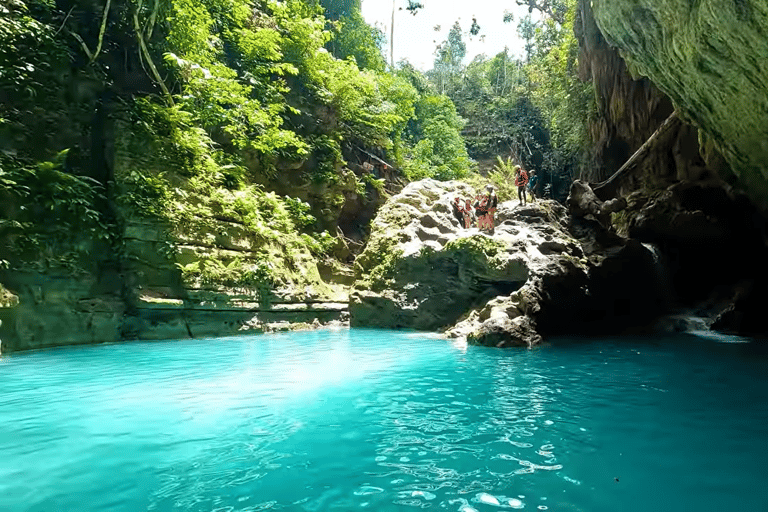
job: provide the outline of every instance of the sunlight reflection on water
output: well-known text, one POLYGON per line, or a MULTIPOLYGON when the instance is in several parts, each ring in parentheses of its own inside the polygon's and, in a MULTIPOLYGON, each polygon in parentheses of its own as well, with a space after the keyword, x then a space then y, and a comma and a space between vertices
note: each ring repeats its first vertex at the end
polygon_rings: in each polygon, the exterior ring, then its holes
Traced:
POLYGON ((0 417, 4 420, 0 446, 0 510, 190 510, 400 510, 422 508, 469 512, 501 509, 622 511, 725 508, 736 497, 751 510, 768 509, 768 498, 759 477, 768 449, 764 442, 768 421, 767 403, 768 383, 764 368, 741 356, 740 345, 723 344, 709 355, 705 339, 686 337, 651 342, 564 342, 539 350, 500 350, 469 346, 436 336, 371 330, 351 330, 163 343, 140 343, 42 352, 5 358, 0 383, 0 417), (732 468, 730 477, 722 476, 722 467, 732 468))

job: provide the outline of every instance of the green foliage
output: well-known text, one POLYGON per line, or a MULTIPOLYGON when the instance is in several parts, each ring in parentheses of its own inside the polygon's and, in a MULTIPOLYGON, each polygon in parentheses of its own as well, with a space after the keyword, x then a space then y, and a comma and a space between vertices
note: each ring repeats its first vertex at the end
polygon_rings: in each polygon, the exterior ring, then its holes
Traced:
POLYGON ((298 199, 285 196, 284 200, 286 209, 295 225, 297 228, 302 229, 315 224, 316 218, 310 214, 311 208, 309 204, 298 199))
POLYGON ((505 161, 499 156, 497 156, 497 162, 488 177, 496 186, 497 195, 501 197, 510 198, 517 197, 517 188, 514 184, 514 178, 516 170, 519 166, 514 164, 510 156, 505 161))
POLYGON ((258 287, 269 291, 274 285, 272 273, 267 262, 245 262, 240 258, 234 258, 226 264, 218 259, 217 258, 202 259, 186 265, 179 265, 184 280, 188 282, 194 282, 200 285, 221 285, 236 288, 258 287))
POLYGON ((10 254, 47 266, 59 266, 75 271, 87 265, 86 260, 93 243, 100 241, 110 243, 115 230, 102 213, 99 203, 103 206, 106 200, 103 193, 103 187, 96 181, 88 177, 74 175, 66 172, 65 165, 68 149, 58 154, 54 160, 41 162, 33 166, 24 166, 7 158, 0 159, 0 196, 13 214, 8 218, 0 219, 0 237, 10 254))
POLYGON ((35 98, 44 96, 46 76, 51 70, 53 61, 67 57, 65 49, 56 39, 53 28, 31 17, 27 5, 21 2, 0 3, 0 90, 12 95, 12 98, 18 100, 24 97, 35 98))
POLYGON ((495 257, 501 251, 505 249, 505 244, 482 235, 473 235, 475 236, 458 238, 450 241, 446 244, 444 250, 450 253, 461 253, 477 259, 488 260, 495 257))
POLYGON ((362 179, 363 183, 371 186, 375 190, 382 196, 386 195, 385 194, 385 179, 377 179, 374 175, 370 174, 363 174, 362 179))
POLYGON ((121 180, 118 196, 118 204, 132 209, 141 216, 163 218, 168 217, 172 195, 169 185, 162 175, 149 174, 134 170, 121 180))
POLYGON ((184 176, 190 177, 213 170, 216 166, 210 155, 213 143, 205 131, 195 125, 193 114, 183 109, 182 105, 167 106, 146 97, 136 99, 131 114, 131 124, 138 129, 142 139, 154 147, 156 156, 165 168, 184 176))
POLYGON ((333 22, 331 26, 333 37, 325 46, 338 59, 345 60, 351 57, 361 69, 367 69, 384 72, 386 65, 381 52, 384 36, 382 32, 366 23, 361 13, 361 0, 319 0, 327 19, 333 22))
POLYGON ((301 236, 302 240, 306 243, 308 250, 316 257, 321 257, 330 255, 336 247, 338 243, 338 239, 330 234, 326 231, 314 235, 303 233, 301 236))
POLYGON ((454 87, 462 68, 462 62, 466 54, 466 43, 463 42, 461 26, 457 20, 450 30, 446 40, 439 44, 435 52, 436 56, 433 69, 430 74, 435 84, 437 91, 441 94, 446 94, 450 88, 454 87))
POLYGON ((578 42, 573 34, 573 27, 576 5, 575 0, 567 0, 568 10, 565 14, 564 23, 560 25, 551 20, 546 21, 543 28, 537 32, 537 46, 540 50, 538 55, 533 59, 527 68, 527 75, 532 85, 532 100, 545 114, 549 121, 549 130, 552 135, 554 145, 570 153, 579 153, 588 143, 586 121, 594 116, 595 103, 594 94, 590 85, 580 81, 577 76, 578 42))
POLYGON ((447 96, 422 96, 416 107, 416 116, 419 121, 412 124, 409 130, 411 139, 415 144, 409 152, 409 159, 404 166, 405 175, 412 180, 429 177, 441 180, 459 179, 467 175, 472 166, 468 156, 460 132, 465 122, 457 113, 453 103, 447 96))
POLYGON ((442 80, 440 66, 436 65, 429 75, 435 86, 442 87, 455 104, 461 116, 469 120, 462 132, 470 155, 474 158, 508 157, 528 170, 535 168, 540 174, 542 186, 550 185, 561 192, 566 190, 588 146, 587 123, 594 113, 594 98, 591 85, 582 83, 577 76, 578 44, 573 34, 576 0, 530 1, 530 8, 539 10, 545 14, 544 21, 533 22, 531 17, 522 18, 518 30, 526 42, 526 60, 515 59, 506 50, 490 59, 480 56, 467 66, 454 72, 452 80, 442 80))
POLYGON ((357 278, 356 287, 364 289, 367 288, 375 291, 379 291, 391 285, 397 273, 397 267, 402 258, 402 251, 395 248, 395 240, 386 240, 374 247, 368 247, 363 254, 367 257, 362 260, 369 263, 361 265, 357 260, 355 264, 357 278), (371 268, 368 272, 364 273, 362 268, 371 268))

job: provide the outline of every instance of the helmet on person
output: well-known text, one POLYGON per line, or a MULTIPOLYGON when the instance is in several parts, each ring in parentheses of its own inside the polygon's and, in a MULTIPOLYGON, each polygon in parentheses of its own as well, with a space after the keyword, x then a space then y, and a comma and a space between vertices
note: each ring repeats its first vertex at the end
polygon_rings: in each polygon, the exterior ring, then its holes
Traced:
POLYGON ((487 184, 486 187, 485 187, 488 192, 492 192, 494 189, 493 185, 491 184, 487 184))

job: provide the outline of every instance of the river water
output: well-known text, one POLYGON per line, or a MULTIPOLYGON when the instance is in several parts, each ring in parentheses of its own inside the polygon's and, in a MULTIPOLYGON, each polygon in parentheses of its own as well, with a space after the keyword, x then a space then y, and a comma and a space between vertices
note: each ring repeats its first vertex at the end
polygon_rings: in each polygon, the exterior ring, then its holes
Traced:
POLYGON ((596 511, 768 511, 768 352, 756 342, 685 335, 652 338, 560 339, 532 350, 504 350, 469 346, 422 334, 376 330, 352 329, 167 342, 143 342, 58 349, 0 357, 0 510, 5 511, 375 511, 442 510, 462 512, 508 510, 596 511))

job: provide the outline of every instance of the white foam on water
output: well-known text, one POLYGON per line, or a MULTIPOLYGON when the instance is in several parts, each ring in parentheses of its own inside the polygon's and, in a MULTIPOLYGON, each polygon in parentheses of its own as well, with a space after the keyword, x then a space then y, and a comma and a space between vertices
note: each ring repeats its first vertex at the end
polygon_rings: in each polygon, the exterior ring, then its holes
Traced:
POLYGON ((475 498, 478 502, 491 505, 499 506, 500 504, 499 500, 494 496, 487 493, 478 493, 475 498))
POLYGON ((520 499, 512 498, 508 501, 510 507, 514 508, 515 509, 520 509, 524 508, 524 504, 520 499))

